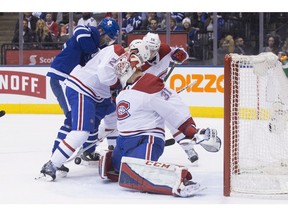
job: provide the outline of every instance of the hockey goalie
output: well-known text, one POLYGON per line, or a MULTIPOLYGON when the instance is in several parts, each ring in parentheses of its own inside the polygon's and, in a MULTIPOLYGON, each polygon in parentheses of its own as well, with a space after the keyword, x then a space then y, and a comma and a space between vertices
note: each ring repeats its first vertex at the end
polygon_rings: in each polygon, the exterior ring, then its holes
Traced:
POLYGON ((196 128, 196 125, 187 107, 182 101, 177 93, 165 87, 163 80, 152 74, 144 73, 139 70, 139 66, 145 62, 149 57, 150 51, 145 41, 137 40, 130 47, 130 54, 121 57, 117 60, 115 69, 118 73, 123 89, 116 98, 117 112, 117 126, 119 133, 114 151, 106 150, 100 153, 99 170, 99 174, 101 178, 116 181, 123 187, 146 192, 184 197, 189 197, 194 195, 204 189, 199 183, 192 181, 192 175, 188 168, 180 165, 158 162, 158 160, 163 153, 165 144, 165 120, 184 134, 189 142, 200 145, 208 151, 215 152, 219 151, 221 145, 221 141, 217 134, 217 130, 209 128, 202 129, 196 128))

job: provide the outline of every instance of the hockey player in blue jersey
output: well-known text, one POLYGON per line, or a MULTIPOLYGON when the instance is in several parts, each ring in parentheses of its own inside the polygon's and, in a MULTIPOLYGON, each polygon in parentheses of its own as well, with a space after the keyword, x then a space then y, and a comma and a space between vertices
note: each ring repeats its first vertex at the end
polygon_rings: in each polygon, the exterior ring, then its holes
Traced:
MULTIPOLYGON (((65 118, 64 123, 61 127, 57 135, 52 151, 52 153, 56 150, 59 145, 59 141, 65 138, 67 133, 71 132, 71 113, 67 104, 64 92, 62 83, 68 76, 74 68, 78 65, 84 66, 99 50, 105 47, 114 43, 118 37, 119 33, 119 25, 114 19, 110 18, 104 18, 97 27, 91 26, 86 26, 80 25, 76 26, 73 32, 73 36, 64 44, 61 52, 56 56, 51 65, 47 74, 48 77, 50 77, 50 84, 51 88, 59 103, 61 108, 65 114, 65 118)), ((97 138, 96 134, 91 133, 89 139, 92 143, 95 138, 97 138)), ((67 172, 70 170, 64 166, 63 166, 58 170, 67 172)), ((95 150, 91 150, 92 153, 95 150)))

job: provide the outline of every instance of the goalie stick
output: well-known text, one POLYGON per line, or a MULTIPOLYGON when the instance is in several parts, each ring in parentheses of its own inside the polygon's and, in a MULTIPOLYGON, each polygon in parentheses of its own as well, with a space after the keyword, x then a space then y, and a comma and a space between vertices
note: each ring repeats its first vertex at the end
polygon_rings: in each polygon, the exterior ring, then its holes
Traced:
MULTIPOLYGON (((176 141, 175 140, 174 138, 170 138, 170 139, 165 140, 165 146, 169 146, 174 145, 176 141)), ((189 84, 180 90, 176 92, 178 93, 178 94, 182 92, 188 88, 192 86, 197 82, 195 81, 189 84)))

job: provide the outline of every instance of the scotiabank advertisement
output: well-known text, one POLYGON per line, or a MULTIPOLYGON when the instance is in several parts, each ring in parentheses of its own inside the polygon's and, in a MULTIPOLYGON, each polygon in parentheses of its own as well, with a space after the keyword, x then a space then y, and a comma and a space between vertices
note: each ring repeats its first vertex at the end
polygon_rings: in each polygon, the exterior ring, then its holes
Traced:
MULTIPOLYGON (((52 62, 55 57, 60 51, 61 50, 23 50, 23 64, 26 65, 45 65, 49 66, 52 62)), ((5 54, 5 64, 10 65, 19 65, 19 54, 20 54, 18 50, 7 50, 5 54)))
MULTIPOLYGON (((166 83, 170 88, 178 92, 178 93, 190 109, 199 109, 193 113, 198 113, 205 118, 206 112, 213 112, 213 109, 223 109, 224 103, 224 72, 223 67, 175 67, 172 73, 166 83)), ((50 87, 50 79, 46 75, 49 67, 0 67, 0 98, 1 104, 9 108, 12 104, 16 106, 21 104, 21 110, 25 110, 25 106, 31 104, 42 104, 41 108, 37 108, 37 112, 41 113, 40 109, 45 108, 45 103, 47 105, 59 105, 50 87)), ((51 110, 51 106, 48 106, 52 113, 56 111, 51 110)))

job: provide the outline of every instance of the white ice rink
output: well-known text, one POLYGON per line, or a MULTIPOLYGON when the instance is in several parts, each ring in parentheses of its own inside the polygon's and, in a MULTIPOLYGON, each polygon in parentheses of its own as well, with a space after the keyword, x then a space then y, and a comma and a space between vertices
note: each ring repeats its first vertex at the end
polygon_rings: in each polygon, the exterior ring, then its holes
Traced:
MULTIPOLYGON (((84 214, 84 209, 90 209, 87 213, 96 216, 99 208, 109 209, 110 215, 122 211, 128 211, 124 214, 129 216, 129 209, 134 209, 134 215, 152 211, 150 204, 153 208, 161 206, 161 211, 168 210, 167 214, 172 213, 172 208, 176 215, 184 214, 190 216, 195 215, 195 210, 202 213, 209 211, 213 214, 218 212, 222 214, 228 210, 233 216, 248 209, 255 207, 255 211, 266 213, 288 207, 288 200, 282 199, 270 199, 227 197, 223 197, 223 147, 219 153, 208 153, 199 146, 195 146, 200 158, 197 166, 192 166, 181 147, 177 144, 165 148, 164 152, 159 161, 175 163, 188 166, 193 175, 193 179, 208 188, 198 195, 190 198, 179 198, 171 196, 142 193, 125 189, 114 183, 100 179, 97 168, 77 165, 73 161, 66 164, 71 170, 66 178, 57 178, 56 182, 46 182, 34 180, 39 174, 42 165, 48 161, 51 153, 51 149, 58 130, 63 121, 63 115, 25 115, 7 114, 0 119, 0 206, 11 212, 21 209, 25 210, 35 204, 68 204, 69 208, 63 209, 64 214, 70 211, 70 215, 77 212, 73 207, 78 203, 79 214, 84 214), (15 208, 6 204, 17 204, 15 208), (79 204, 94 204, 84 206, 79 204)), ((195 118, 198 127, 214 127, 218 130, 219 136, 223 141, 223 119, 217 119, 195 118)), ((39 212, 43 211, 47 213, 44 209, 51 208, 46 205, 35 205, 39 212)), ((52 208, 50 214, 57 215, 52 208)), ((31 207, 30 216, 35 208, 31 207)), ((102 148, 107 147, 103 141, 102 148)))

